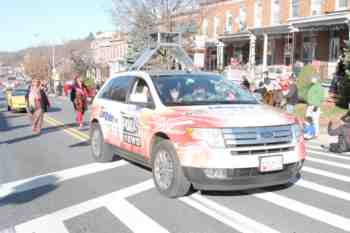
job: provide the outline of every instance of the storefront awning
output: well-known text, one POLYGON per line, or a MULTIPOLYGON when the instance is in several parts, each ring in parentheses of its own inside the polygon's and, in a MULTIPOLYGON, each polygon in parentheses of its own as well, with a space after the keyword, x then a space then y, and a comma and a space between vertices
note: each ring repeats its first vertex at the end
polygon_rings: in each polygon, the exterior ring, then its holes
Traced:
POLYGON ((289 24, 282 24, 280 25, 274 25, 266 27, 252 28, 249 29, 254 35, 259 36, 257 35, 262 35, 265 33, 270 34, 268 35, 275 34, 287 34, 291 32, 291 29, 289 24))
POLYGON ((243 32, 233 33, 227 33, 219 35, 219 41, 226 43, 239 42, 245 41, 249 41, 251 33, 247 31, 243 32))
POLYGON ((325 15, 310 16, 306 17, 302 17, 294 19, 290 19, 288 22, 294 27, 299 29, 301 31, 305 31, 310 30, 310 29, 319 31, 322 30, 326 30, 336 25, 341 25, 348 24, 350 20, 350 17, 347 11, 340 11, 342 12, 338 12, 325 15))

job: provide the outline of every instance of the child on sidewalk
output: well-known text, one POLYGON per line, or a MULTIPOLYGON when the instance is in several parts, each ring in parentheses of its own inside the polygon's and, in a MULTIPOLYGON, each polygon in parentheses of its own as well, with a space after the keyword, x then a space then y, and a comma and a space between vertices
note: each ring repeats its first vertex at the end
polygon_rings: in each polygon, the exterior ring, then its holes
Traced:
POLYGON ((304 123, 304 138, 307 140, 313 139, 315 137, 316 133, 316 131, 314 123, 312 117, 308 116, 307 118, 306 116, 306 119, 304 123))

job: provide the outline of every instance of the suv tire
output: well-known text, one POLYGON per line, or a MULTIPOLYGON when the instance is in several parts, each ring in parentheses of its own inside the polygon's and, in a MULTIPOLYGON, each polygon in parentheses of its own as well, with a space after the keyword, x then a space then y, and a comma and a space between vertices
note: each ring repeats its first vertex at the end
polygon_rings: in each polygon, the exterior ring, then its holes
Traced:
POLYGON ((152 167, 153 179, 156 187, 160 193, 168 197, 173 198, 180 197, 186 195, 190 191, 191 184, 185 176, 183 172, 182 168, 177 157, 177 154, 172 143, 168 140, 161 140, 155 147, 153 151, 152 160, 152 167))
POLYGON ((97 123, 93 123, 90 137, 91 143, 91 153, 93 157, 96 162, 111 162, 113 159, 114 154, 111 145, 109 144, 104 143, 103 134, 99 124, 97 123))

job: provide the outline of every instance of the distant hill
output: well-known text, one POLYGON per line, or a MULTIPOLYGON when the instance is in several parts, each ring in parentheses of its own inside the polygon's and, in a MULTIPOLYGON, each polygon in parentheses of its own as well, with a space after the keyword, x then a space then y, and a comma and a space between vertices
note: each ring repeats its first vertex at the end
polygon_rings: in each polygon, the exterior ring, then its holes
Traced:
MULTIPOLYGON (((0 64, 10 66, 17 66, 23 62, 24 56, 30 52, 33 53, 38 53, 51 56, 53 50, 51 46, 40 46, 38 47, 32 47, 15 52, 0 52, 0 64)), ((89 36, 83 39, 71 40, 68 41, 63 44, 59 45, 55 45, 55 59, 58 61, 64 59, 69 59, 72 51, 86 51, 90 49, 90 44, 94 37, 90 34, 89 36)))

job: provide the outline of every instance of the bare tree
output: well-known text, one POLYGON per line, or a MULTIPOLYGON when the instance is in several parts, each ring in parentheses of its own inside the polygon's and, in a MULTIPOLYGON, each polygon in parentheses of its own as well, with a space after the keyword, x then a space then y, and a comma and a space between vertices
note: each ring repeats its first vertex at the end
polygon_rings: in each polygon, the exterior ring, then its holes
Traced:
POLYGON ((45 54, 38 53, 34 51, 32 51, 26 54, 24 58, 24 67, 26 75, 27 75, 33 79, 48 80, 50 71, 49 72, 50 66, 49 57, 45 54))
MULTIPOLYGON (((113 21, 118 31, 125 32, 130 35, 129 40, 130 47, 129 56, 133 57, 143 49, 147 40, 148 35, 152 32, 157 31, 164 31, 175 32, 173 31, 188 32, 184 28, 184 21, 181 22, 182 26, 180 28, 177 24, 176 16, 182 12, 188 11, 192 11, 196 8, 199 0, 112 0, 113 5, 112 10, 113 21)), ((185 21, 190 25, 194 25, 191 20, 185 21)))

